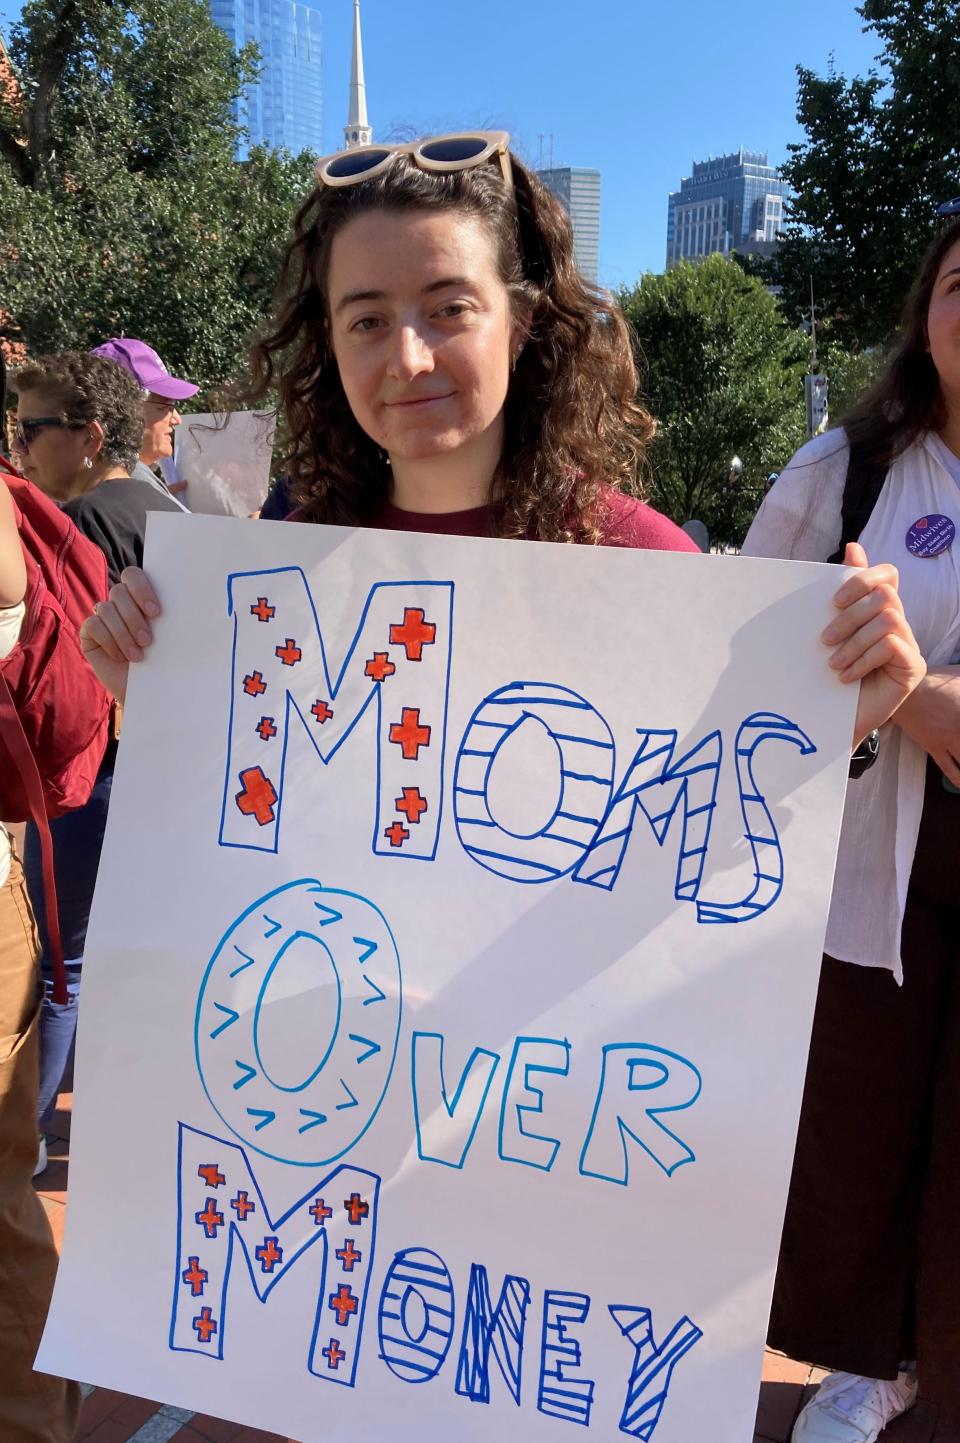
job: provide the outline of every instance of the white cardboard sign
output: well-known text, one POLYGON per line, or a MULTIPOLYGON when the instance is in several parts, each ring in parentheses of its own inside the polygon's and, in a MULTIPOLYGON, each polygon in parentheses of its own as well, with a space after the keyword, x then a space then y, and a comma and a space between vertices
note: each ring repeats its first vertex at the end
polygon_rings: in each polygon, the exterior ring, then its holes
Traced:
POLYGON ((839 573, 807 564, 151 516, 147 563, 165 605, 149 661, 134 672, 84 975, 66 1245, 40 1367, 318 1443, 320 1439, 559 1440, 578 1424, 599 1440, 749 1443, 839 827, 856 695, 836 682, 819 639, 839 573))
POLYGON ((274 412, 192 413, 185 415, 174 433, 176 471, 180 480, 187 482, 186 500, 190 510, 196 513, 247 518, 260 508, 267 494, 275 424, 274 412))

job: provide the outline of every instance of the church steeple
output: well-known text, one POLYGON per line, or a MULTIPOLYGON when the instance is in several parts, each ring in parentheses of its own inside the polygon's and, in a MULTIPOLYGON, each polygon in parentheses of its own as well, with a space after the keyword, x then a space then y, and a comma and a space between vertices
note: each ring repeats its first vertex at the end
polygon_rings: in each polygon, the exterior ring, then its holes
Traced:
POLYGON ((363 62, 359 0, 354 0, 354 22, 348 122, 344 130, 346 149, 370 144, 372 140, 372 129, 368 122, 363 62))

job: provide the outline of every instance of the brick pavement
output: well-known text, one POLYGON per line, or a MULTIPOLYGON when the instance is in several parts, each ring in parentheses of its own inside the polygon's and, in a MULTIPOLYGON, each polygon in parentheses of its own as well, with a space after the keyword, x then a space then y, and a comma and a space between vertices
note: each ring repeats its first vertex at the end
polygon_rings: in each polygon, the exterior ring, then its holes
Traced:
MULTIPOLYGON (((87 1389, 77 1438, 85 1443, 287 1443, 282 1437, 155 1402, 127 1396, 107 1389, 87 1389)), ((794 1420, 822 1374, 805 1366, 770 1353, 766 1355, 753 1443, 788 1443, 794 1420)), ((62 1093, 48 1146, 50 1163, 37 1185, 59 1248, 67 1199, 71 1094, 62 1093)), ((939 1429, 932 1408, 922 1403, 883 1432, 882 1443, 960 1443, 960 1436, 939 1429)), ((710 1443, 707 1439, 689 1443, 710 1443)))

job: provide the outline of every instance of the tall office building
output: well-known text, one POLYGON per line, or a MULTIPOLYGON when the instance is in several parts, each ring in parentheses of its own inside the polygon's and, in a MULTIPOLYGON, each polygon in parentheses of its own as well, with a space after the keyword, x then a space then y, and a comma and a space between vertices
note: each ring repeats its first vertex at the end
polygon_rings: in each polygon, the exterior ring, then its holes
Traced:
POLYGON ((782 228, 784 203, 789 188, 776 169, 768 165, 767 153, 741 149, 737 152, 694 164, 692 176, 682 179, 680 190, 669 195, 666 262, 668 268, 687 258, 691 260, 715 253, 728 254, 732 250, 770 255, 775 250, 777 233, 782 228))
POLYGON ((585 279, 596 284, 598 276, 600 237, 600 171, 593 169, 568 167, 537 170, 538 177, 560 200, 570 216, 573 229, 575 258, 578 268, 585 279))
POLYGON ((323 151, 322 67, 322 18, 315 0, 210 0, 213 18, 239 48, 252 41, 260 50, 261 74, 257 83, 247 88, 241 101, 238 118, 249 132, 249 144, 285 147, 295 154, 305 149, 319 153, 323 151))

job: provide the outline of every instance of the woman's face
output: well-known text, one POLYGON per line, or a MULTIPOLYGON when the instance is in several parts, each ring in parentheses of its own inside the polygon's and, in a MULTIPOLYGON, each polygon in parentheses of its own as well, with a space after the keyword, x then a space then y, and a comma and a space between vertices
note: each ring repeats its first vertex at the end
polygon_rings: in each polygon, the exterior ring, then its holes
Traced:
POLYGON ((395 460, 413 461, 454 452, 498 437, 497 457, 502 443, 502 410, 507 391, 512 353, 522 338, 511 314, 508 292, 498 274, 493 240, 481 219, 453 210, 446 212, 370 212, 348 223, 332 243, 328 288, 333 350, 348 403, 361 428, 395 460))
POLYGON ((58 403, 41 392, 21 392, 18 399, 17 423, 24 426, 28 440, 26 447, 15 447, 20 468, 24 475, 48 495, 58 500, 69 499, 89 468, 84 468, 84 458, 93 452, 90 427, 46 426, 34 431, 29 425, 30 420, 61 419, 62 412, 58 403))
POLYGON ((929 351, 940 380, 943 392, 952 414, 960 414, 960 240, 947 253, 940 267, 931 297, 927 318, 927 327, 929 351))

